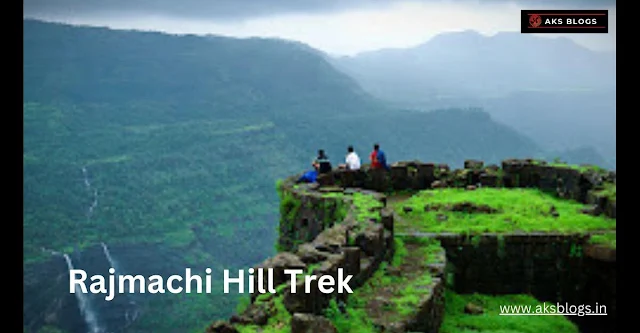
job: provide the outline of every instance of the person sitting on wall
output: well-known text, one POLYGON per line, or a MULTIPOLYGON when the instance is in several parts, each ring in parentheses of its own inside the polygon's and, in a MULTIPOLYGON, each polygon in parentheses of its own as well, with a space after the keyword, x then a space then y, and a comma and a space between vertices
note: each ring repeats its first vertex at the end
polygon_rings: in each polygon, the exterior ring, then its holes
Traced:
POLYGON ((386 156, 385 154, 380 148, 378 143, 374 144, 374 149, 371 153, 370 155, 371 167, 373 169, 381 169, 390 170, 390 168, 388 164, 387 165, 386 156))
POLYGON ((332 168, 332 166, 329 159, 322 148, 318 151, 318 155, 316 159, 314 160, 313 164, 314 168, 318 171, 319 174, 327 173, 331 172, 332 168))
POLYGON ((323 149, 318 150, 318 155, 316 159, 312 163, 313 169, 304 173, 295 183, 313 183, 317 181, 317 178, 320 173, 327 173, 331 171, 332 167, 330 162, 323 149))
POLYGON ((355 152, 353 146, 349 146, 347 149, 348 154, 346 156, 345 160, 345 164, 342 164, 338 167, 341 169, 351 170, 352 171, 359 170, 361 166, 361 162, 359 156, 355 152))
POLYGON ((314 168, 315 169, 306 172, 298 179, 296 183, 312 183, 316 182, 318 174, 318 171, 314 168))

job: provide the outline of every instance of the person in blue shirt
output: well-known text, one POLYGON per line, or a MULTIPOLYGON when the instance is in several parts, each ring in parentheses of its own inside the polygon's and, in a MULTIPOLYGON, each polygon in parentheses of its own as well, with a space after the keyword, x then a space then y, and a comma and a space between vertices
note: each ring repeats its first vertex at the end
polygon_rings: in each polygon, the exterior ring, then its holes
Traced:
POLYGON ((318 174, 323 173, 327 173, 331 172, 332 168, 330 161, 323 149, 318 150, 318 155, 316 159, 312 162, 313 169, 304 173, 297 181, 297 183, 313 183, 317 181, 318 174))
POLYGON ((381 169, 390 170, 390 168, 387 162, 385 153, 381 150, 379 144, 375 143, 377 144, 374 144, 374 149, 371 153, 370 155, 371 167, 373 169, 381 169))
POLYGON ((306 172, 297 180, 297 183, 312 183, 316 182, 318 173, 318 171, 314 169, 306 172))

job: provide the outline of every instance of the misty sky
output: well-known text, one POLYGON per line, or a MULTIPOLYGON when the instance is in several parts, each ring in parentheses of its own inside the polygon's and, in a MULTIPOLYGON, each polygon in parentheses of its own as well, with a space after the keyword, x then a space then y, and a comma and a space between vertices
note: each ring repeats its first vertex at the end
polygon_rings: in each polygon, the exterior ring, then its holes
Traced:
MULTIPOLYGON (((24 17, 78 24, 96 25, 122 29, 153 30, 176 33, 213 34, 240 37, 258 36, 283 38, 300 41, 334 55, 352 55, 360 52, 384 48, 414 46, 425 42, 438 33, 450 31, 475 30, 487 35, 502 31, 520 31, 520 9, 609 9, 609 34, 574 34, 564 35, 589 48, 596 50, 615 51, 615 0, 533 1, 469 0, 423 0, 419 1, 391 0, 23 0, 24 17)), ((561 35, 539 34, 546 37, 555 37, 561 35)))

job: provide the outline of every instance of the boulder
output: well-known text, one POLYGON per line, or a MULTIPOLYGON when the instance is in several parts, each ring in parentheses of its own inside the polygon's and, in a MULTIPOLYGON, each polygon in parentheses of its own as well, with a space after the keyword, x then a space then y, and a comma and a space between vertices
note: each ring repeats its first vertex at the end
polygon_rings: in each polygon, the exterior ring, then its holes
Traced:
MULTIPOLYGON (((301 258, 294 254, 289 252, 281 252, 266 260, 254 269, 264 268, 263 269, 266 278, 269 267, 273 269, 273 285, 276 286, 288 281, 289 276, 284 274, 284 270, 289 269, 306 269, 307 264, 301 260, 301 258)), ((259 295, 258 290, 259 290, 258 286, 259 280, 254 278, 254 293, 251 295, 252 301, 259 295)), ((263 287, 266 291, 268 278, 263 280, 263 287)))
POLYGON ((294 313, 291 320, 291 333, 338 333, 337 329, 327 318, 310 314, 302 313, 294 313))
POLYGON ((321 261, 326 260, 328 253, 320 251, 310 243, 306 243, 301 245, 300 245, 296 254, 305 264, 312 264, 317 263, 321 261))
POLYGON ((478 314, 482 314, 484 311, 482 307, 478 305, 471 303, 467 303, 464 308, 464 312, 467 314, 471 314, 475 315, 478 314))
POLYGON ((233 325, 228 322, 224 321, 218 321, 213 324, 209 326, 206 330, 207 333, 239 333, 239 332, 233 325))
POLYGON ((480 169, 484 166, 484 162, 483 161, 475 160, 468 160, 464 161, 464 168, 467 169, 472 169, 477 170, 475 169, 480 169))

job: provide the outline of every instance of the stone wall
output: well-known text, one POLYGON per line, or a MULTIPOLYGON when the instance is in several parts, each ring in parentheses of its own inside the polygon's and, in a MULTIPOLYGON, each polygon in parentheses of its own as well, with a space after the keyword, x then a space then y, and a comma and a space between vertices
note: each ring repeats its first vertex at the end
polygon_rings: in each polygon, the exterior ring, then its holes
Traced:
POLYGON ((539 301, 576 305, 606 305, 609 316, 589 317, 589 325, 593 329, 597 327, 615 327, 616 292, 615 287, 616 273, 615 250, 596 250, 588 243, 589 235, 570 234, 524 233, 503 235, 491 234, 478 235, 470 237, 458 234, 443 234, 423 235, 427 237, 436 237, 446 250, 450 267, 448 272, 453 280, 453 289, 459 293, 512 294, 526 293, 535 296, 539 301))
MULTIPOLYGON (((466 187, 473 186, 500 187, 535 187, 562 197, 593 205, 592 213, 616 217, 615 201, 597 191, 606 182, 615 182, 615 173, 580 171, 570 167, 548 165, 534 160, 505 160, 500 167, 495 165, 485 166, 482 161, 467 160, 463 169, 452 170, 446 165, 413 161, 394 163, 389 171, 364 169, 357 171, 336 170, 319 178, 316 184, 295 184, 296 176, 285 179, 278 187, 281 198, 281 215, 279 245, 281 252, 254 268, 273 268, 276 285, 285 286, 279 294, 251 295, 252 304, 243 312, 209 327, 207 332, 237 332, 232 324, 265 325, 275 313, 273 303, 278 298, 291 315, 292 332, 336 332, 322 315, 332 298, 343 302, 348 294, 290 292, 289 276, 284 274, 284 269, 302 269, 308 274, 337 276, 337 268, 354 277, 349 284, 354 290, 372 276, 382 261, 389 259, 394 251, 394 213, 385 208, 376 211, 378 219, 359 220, 349 194, 360 192, 372 196, 386 207, 386 192, 420 190, 441 187, 466 187)), ((466 236, 455 234, 441 234, 421 235, 439 239, 447 253, 439 272, 434 271, 436 283, 431 287, 430 298, 423 300, 413 321, 399 324, 402 330, 437 332, 444 313, 444 262, 451 262, 455 291, 462 293, 476 292, 492 294, 530 293, 543 301, 559 301, 574 304, 605 304, 609 314, 598 323, 588 322, 591 327, 615 327, 615 281, 616 275, 615 250, 588 244, 586 235, 527 234, 466 236)), ((296 282, 298 291, 304 289, 304 278, 296 282)), ((317 290, 317 279, 312 284, 312 290, 317 290)), ((258 290, 257 280, 253 290, 258 290)))
MULTIPOLYGON (((281 231, 280 247, 285 250, 257 265, 253 269, 273 270, 274 284, 279 292, 275 294, 257 292, 260 287, 267 291, 266 280, 261 287, 255 278, 251 303, 246 310, 233 316, 227 321, 219 321, 208 327, 207 332, 238 332, 234 325, 266 325, 271 317, 277 316, 275 302, 281 302, 287 312, 291 314, 291 322, 292 332, 333 332, 331 325, 322 315, 332 299, 344 303, 349 294, 336 292, 329 294, 320 293, 316 279, 311 282, 311 293, 302 292, 305 287, 304 277, 296 281, 296 293, 292 293, 290 276, 283 273, 287 269, 301 269, 308 275, 312 274, 320 277, 326 275, 338 279, 338 269, 342 267, 344 275, 354 275, 348 285, 354 290, 363 285, 376 271, 382 262, 392 258, 394 251, 394 213, 386 207, 386 195, 369 190, 337 188, 333 186, 319 186, 311 184, 295 185, 295 177, 290 177, 279 184, 279 191, 284 203, 281 207, 281 231), (381 205, 373 211, 375 218, 358 216, 351 196, 356 193, 369 195, 381 205)), ((416 310, 416 315, 399 325, 408 329, 435 333, 443 319, 444 311, 444 270, 446 259, 443 249, 442 262, 432 264, 434 280, 416 310)))
POLYGON ((333 196, 327 196, 325 192, 316 191, 317 187, 310 184, 295 185, 295 177, 290 177, 281 182, 278 189, 281 202, 280 206, 279 245, 279 249, 283 251, 288 251, 295 250, 300 243, 309 242, 316 238, 324 229, 329 228, 344 219, 348 205, 341 197, 333 196))
POLYGON ((616 201, 596 192, 606 182, 615 184, 616 180, 615 172, 585 168, 581 170, 574 167, 562 165, 552 165, 545 162, 531 159, 509 159, 502 162, 502 166, 492 165, 485 166, 482 161, 472 160, 465 161, 463 169, 451 170, 447 164, 426 163, 417 161, 405 161, 392 164, 390 171, 369 169, 365 167, 359 171, 334 170, 331 174, 322 176, 319 180, 320 185, 325 186, 357 187, 382 192, 418 190, 440 187, 465 187, 469 186, 537 188, 564 198, 571 199, 582 203, 594 205, 595 210, 613 218, 616 216, 616 201))

